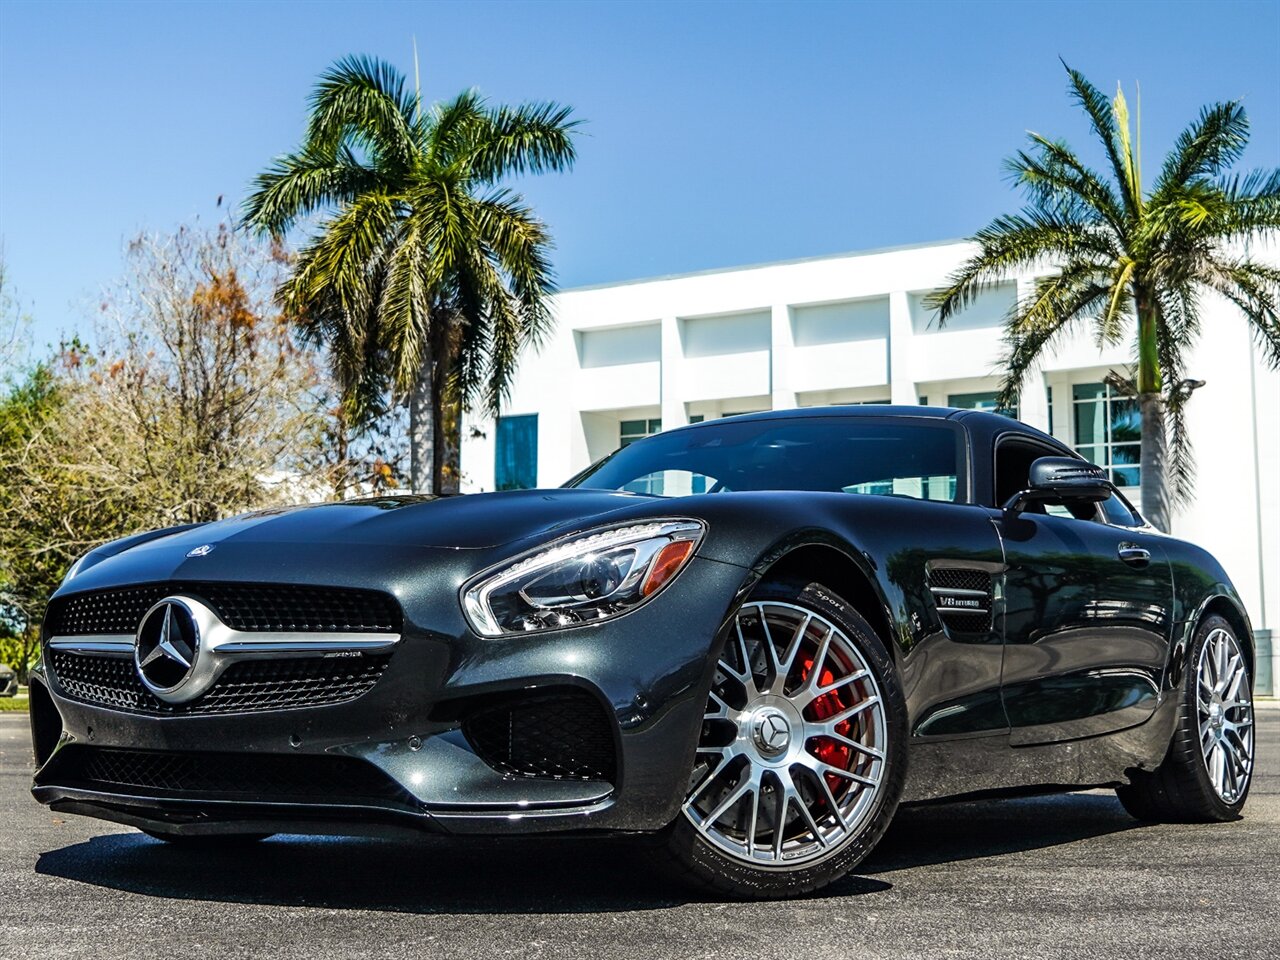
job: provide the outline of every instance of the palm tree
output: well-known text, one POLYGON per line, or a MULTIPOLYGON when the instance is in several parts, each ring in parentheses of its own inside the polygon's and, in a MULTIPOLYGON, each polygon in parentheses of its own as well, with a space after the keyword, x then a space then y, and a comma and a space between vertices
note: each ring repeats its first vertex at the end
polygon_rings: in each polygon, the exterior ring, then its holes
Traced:
POLYGON ((322 216, 278 294, 283 307, 308 338, 328 344, 350 424, 368 424, 389 398, 409 402, 411 484, 418 491, 457 492, 460 412, 479 404, 495 416, 507 396, 521 349, 538 343, 550 327, 547 300, 554 287, 548 230, 522 198, 501 184, 511 176, 569 169, 575 158, 571 109, 550 102, 493 107, 471 90, 426 111, 394 67, 373 59, 354 57, 339 61, 321 77, 311 97, 309 122, 299 151, 277 159, 257 180, 243 211, 248 227, 279 237, 305 217, 322 216))
POLYGON ((1250 258, 1248 244, 1280 226, 1280 170, 1230 174, 1249 140, 1246 112, 1238 102, 1209 105, 1178 137, 1149 192, 1144 193, 1138 140, 1134 136, 1122 90, 1111 102, 1080 73, 1067 67, 1071 96, 1086 113, 1110 166, 1106 176, 1087 166, 1065 142, 1029 133, 1030 146, 1005 162, 1015 181, 1025 189, 1029 203, 1020 213, 998 217, 974 236, 978 249, 930 300, 941 326, 988 287, 1018 270, 1056 267, 1058 272, 1036 279, 1031 295, 1020 300, 1005 321, 1006 367, 999 403, 1011 407, 1034 364, 1068 330, 1088 322, 1100 346, 1122 342, 1133 328, 1128 321, 1136 315, 1135 367, 1125 376, 1114 376, 1138 402, 1141 418, 1140 484, 1144 513, 1155 526, 1168 531, 1172 505, 1191 496, 1194 467, 1184 422, 1184 406, 1196 384, 1185 377, 1187 355, 1200 332, 1199 297, 1212 290, 1240 308, 1271 367, 1280 366, 1280 270, 1250 258))

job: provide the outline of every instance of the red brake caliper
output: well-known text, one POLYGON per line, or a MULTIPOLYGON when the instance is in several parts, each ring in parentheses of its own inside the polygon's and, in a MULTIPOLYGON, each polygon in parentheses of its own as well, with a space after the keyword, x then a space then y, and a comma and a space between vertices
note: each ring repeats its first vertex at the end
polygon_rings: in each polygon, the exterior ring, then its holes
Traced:
MULTIPOLYGON (((827 764, 842 769, 848 769, 853 750, 834 740, 822 737, 816 739, 813 750, 818 759, 827 764)), ((816 699, 808 709, 811 720, 822 721, 840 712, 847 705, 842 702, 839 691, 832 691, 816 699)), ((839 788, 846 782, 836 774, 826 773, 825 779, 833 795, 837 795, 839 788)), ((832 671, 824 668, 819 679, 819 684, 823 686, 831 684, 836 678, 832 671)), ((802 680, 807 680, 813 667, 813 658, 806 658, 802 666, 802 680)), ((843 736, 848 736, 850 731, 850 721, 846 720, 836 725, 835 730, 843 736)))

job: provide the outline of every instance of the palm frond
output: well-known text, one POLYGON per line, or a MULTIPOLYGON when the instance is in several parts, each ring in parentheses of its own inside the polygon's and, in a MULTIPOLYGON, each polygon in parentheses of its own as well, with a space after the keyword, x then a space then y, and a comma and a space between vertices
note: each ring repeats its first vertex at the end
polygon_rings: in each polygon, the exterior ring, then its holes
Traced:
POLYGON ((1095 340, 1100 349, 1105 346, 1118 344, 1125 334, 1124 323, 1132 314, 1133 299, 1132 292, 1132 283, 1136 265, 1134 261, 1127 257, 1123 257, 1116 262, 1110 284, 1110 294, 1106 308, 1099 316, 1095 325, 1095 340))
POLYGON ((406 394, 412 387, 420 372, 430 331, 430 287, 427 279, 429 254, 417 224, 409 219, 387 261, 386 281, 378 305, 379 325, 393 357, 393 376, 398 390, 406 394))
POLYGON ((277 158, 266 171, 254 179, 254 189, 243 205, 242 224, 257 232, 281 236, 299 219, 322 209, 351 202, 361 193, 384 186, 378 172, 362 165, 345 145, 336 150, 336 155, 310 149, 277 158))
POLYGON ((550 332, 551 320, 545 305, 547 299, 555 289, 555 275, 548 255, 553 245, 545 224, 535 216, 532 210, 508 190, 493 191, 477 203, 477 227, 495 258, 498 266, 510 279, 511 293, 519 305, 525 328, 519 339, 533 346, 539 346, 550 332))
POLYGON ((572 109, 552 102, 524 104, 514 107, 503 106, 486 114, 482 123, 471 130, 471 142, 467 147, 468 165, 478 181, 488 184, 507 177, 552 171, 559 172, 570 169, 577 157, 573 137, 581 121, 571 119, 572 109))
POLYGON ((484 122, 487 112, 486 100, 474 88, 462 92, 446 103, 439 103, 432 106, 427 137, 427 153, 433 163, 442 168, 453 166, 466 151, 473 139, 473 129, 484 122))
POLYGON ((1006 351, 1001 364, 1005 370, 997 400, 999 406, 1010 410, 1016 404, 1026 376, 1065 332, 1089 317, 1095 309, 1107 302, 1111 292, 1110 286, 1105 277, 1100 277, 1092 264, 1078 264, 1057 275, 1039 278, 1030 297, 1018 303, 1005 325, 1006 351))
MULTIPOLYGON (((1121 151, 1116 120, 1112 103, 1083 74, 1061 61, 1068 74, 1070 91, 1073 98, 1089 117, 1096 136, 1103 147, 1110 162, 1117 182, 1123 184, 1127 182, 1127 165, 1121 151)), ((1137 209, 1128 190, 1121 193, 1127 216, 1133 217, 1137 215, 1137 209)))
POLYGON ((1209 211, 1201 228, 1202 232, 1226 245, 1237 242, 1257 239, 1268 232, 1280 230, 1280 169, 1260 170, 1218 178, 1210 188, 1220 199, 1209 211))
POLYGON ((1117 85, 1117 92, 1112 103, 1112 111, 1115 121, 1117 148, 1121 161, 1124 175, 1121 179, 1123 188, 1122 194, 1127 198, 1129 207, 1140 212, 1143 205, 1143 198, 1140 167, 1135 153, 1140 131, 1135 134, 1130 127, 1130 118, 1127 102, 1122 89, 1117 85))
POLYGON ((340 60, 322 75, 311 97, 311 111, 306 134, 306 145, 320 152, 336 151, 340 145, 350 139, 368 146, 382 162, 403 170, 411 164, 415 151, 415 101, 413 95, 406 92, 404 78, 392 65, 372 57, 352 56, 340 60))
POLYGON ((1193 497, 1195 474, 1194 451, 1185 418, 1185 409, 1191 393, 1182 387, 1186 376, 1185 357, 1200 331, 1198 295, 1193 284, 1164 287, 1158 295, 1157 316, 1160 332, 1157 342, 1157 349, 1164 380, 1163 398, 1166 417, 1166 430, 1169 443, 1167 464, 1171 481, 1170 490, 1174 504, 1189 504, 1193 497))
POLYGON ((1280 269, 1244 258, 1220 258, 1214 259, 1202 278, 1203 282, 1234 303, 1246 317, 1253 335, 1269 365, 1274 369, 1280 368, 1280 269))
POLYGON ((1032 132, 1028 136, 1036 153, 1018 151, 1004 163, 1016 183, 1025 188, 1040 209, 1061 210, 1074 220, 1103 220, 1119 233, 1124 230, 1124 214, 1122 204, 1112 188, 1102 177, 1082 162, 1063 141, 1056 141, 1032 132))
POLYGON ((355 315, 369 308, 370 301, 370 277, 374 267, 384 256, 388 238, 394 234, 397 221, 394 198, 386 193, 374 191, 363 194, 323 225, 318 235, 300 251, 294 272, 287 282, 281 298, 287 312, 295 316, 307 314, 317 302, 329 304, 345 315, 355 315))
POLYGON ((958 313, 969 306, 985 291, 1002 282, 1019 269, 1040 268, 1062 262, 1088 265, 1100 274, 1108 272, 1110 264, 1123 255, 1110 231, 1093 224, 1079 222, 1056 213, 1028 207, 1021 214, 1000 216, 973 236, 980 249, 950 276, 947 287, 926 297, 926 306, 936 311, 936 318, 940 327, 958 313))
POLYGON ((1246 113, 1239 102, 1212 104, 1203 108, 1198 118, 1179 135, 1171 152, 1165 162, 1156 183, 1155 194, 1185 186, 1197 179, 1216 176, 1242 156, 1249 139, 1249 124, 1246 113))

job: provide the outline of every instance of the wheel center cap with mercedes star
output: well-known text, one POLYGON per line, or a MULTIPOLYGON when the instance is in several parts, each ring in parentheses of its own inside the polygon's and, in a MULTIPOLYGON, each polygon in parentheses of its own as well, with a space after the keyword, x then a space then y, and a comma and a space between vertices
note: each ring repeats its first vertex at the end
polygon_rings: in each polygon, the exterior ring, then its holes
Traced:
POLYGON ((790 726, 782 711, 767 708, 756 713, 753 725, 753 735, 757 746, 764 754, 772 756, 784 753, 790 745, 791 739, 790 726))
MULTIPOLYGON (((1127 810, 1144 820, 1225 821, 1237 818, 1249 792, 1255 749, 1250 673, 1257 647, 1229 575, 1200 547, 1153 531, 1112 482, 1117 468, 1097 468, 1048 434, 991 411, 873 405, 768 412, 709 420, 640 439, 605 457, 560 488, 443 497, 390 495, 288 508, 132 536, 80 557, 48 605, 30 690, 36 798, 55 810, 117 821, 173 843, 252 841, 273 834, 651 834, 671 871, 718 896, 790 897, 818 890, 852 870, 881 838, 899 805, 1002 792, 1113 787, 1127 810)), ((591 446, 608 433, 604 412, 584 426, 591 446)))

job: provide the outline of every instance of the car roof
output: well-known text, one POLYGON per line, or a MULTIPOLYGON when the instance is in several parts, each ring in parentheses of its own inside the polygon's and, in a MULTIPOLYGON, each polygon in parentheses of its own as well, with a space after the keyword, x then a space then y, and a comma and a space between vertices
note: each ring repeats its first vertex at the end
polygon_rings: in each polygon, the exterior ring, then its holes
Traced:
POLYGON ((1062 456, 1081 457, 1059 439, 1013 418, 995 412, 947 407, 885 404, 850 404, 782 409, 723 417, 677 427, 672 430, 694 430, 712 428, 717 424, 728 422, 826 418, 900 418, 945 420, 963 424, 969 435, 971 448, 982 448, 1012 434, 1018 434, 1055 448, 1062 456))
POLYGON ((969 409, 919 405, 869 404, 843 405, 803 407, 765 411, 707 420, 674 428, 678 430, 707 428, 728 421, 782 420, 787 419, 843 417, 856 418, 880 418, 891 417, 964 421, 966 426, 987 428, 993 432, 1020 432, 1062 446, 1059 441, 1033 427, 999 413, 969 409))

